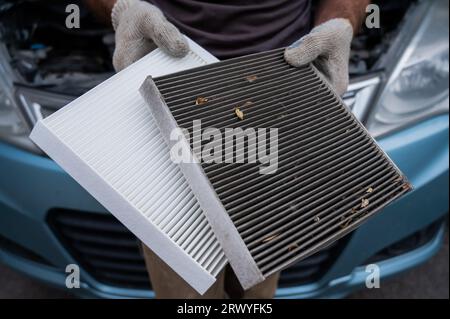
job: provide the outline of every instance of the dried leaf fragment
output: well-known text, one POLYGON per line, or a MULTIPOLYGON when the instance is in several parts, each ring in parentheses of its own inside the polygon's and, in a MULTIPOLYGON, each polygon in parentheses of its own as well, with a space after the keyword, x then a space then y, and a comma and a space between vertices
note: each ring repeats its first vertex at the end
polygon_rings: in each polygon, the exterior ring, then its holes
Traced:
POLYGON ((364 198, 363 200, 362 198, 361 208, 364 208, 368 206, 369 204, 369 200, 364 198))
POLYGON ((350 218, 339 226, 341 226, 341 228, 345 228, 349 226, 351 223, 353 219, 351 218, 350 218))
POLYGON ((247 107, 253 104, 253 102, 251 101, 247 101, 240 107, 247 107))
POLYGON ((258 77, 255 75, 248 75, 250 76, 246 76, 246 80, 250 83, 251 83, 257 80, 258 77))
POLYGON ((293 244, 288 247, 288 250, 289 252, 295 249, 295 248, 299 247, 297 243, 295 243, 293 244))
POLYGON ((371 187, 370 187, 365 191, 368 193, 373 193, 374 189, 371 187))
POLYGON ((279 234, 274 234, 276 235, 272 235, 262 240, 262 244, 263 243, 269 242, 278 237, 279 234))
POLYGON ((398 176, 400 177, 396 178, 395 182, 404 182, 405 180, 403 176, 398 176))
POLYGON ((349 226, 353 219, 353 217, 349 217, 352 216, 356 211, 356 209, 352 208, 351 212, 349 216, 346 216, 348 214, 345 214, 340 218, 341 222, 340 227, 343 228, 347 228, 345 227, 349 226))
POLYGON ((405 183, 402 187, 403 189, 408 190, 412 189, 412 185, 409 183, 405 183))
POLYGON ((238 106, 234 111, 237 117, 241 120, 245 119, 244 118, 244 114, 240 109, 238 106))
POLYGON ((206 101, 207 103, 209 99, 205 97, 197 97, 196 102, 195 100, 195 105, 202 105, 206 103, 206 101))

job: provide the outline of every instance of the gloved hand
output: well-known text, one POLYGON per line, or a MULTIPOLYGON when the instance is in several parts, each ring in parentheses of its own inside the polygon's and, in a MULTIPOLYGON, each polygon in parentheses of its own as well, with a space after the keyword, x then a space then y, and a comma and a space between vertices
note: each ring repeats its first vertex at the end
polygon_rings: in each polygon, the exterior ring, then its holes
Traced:
POLYGON ((295 42, 285 50, 285 58, 288 63, 297 67, 312 62, 319 69, 340 96, 347 90, 349 80, 348 69, 351 42, 353 35, 353 28, 348 19, 338 18, 332 19, 312 29, 311 32, 295 42))
POLYGON ((156 7, 144 1, 132 0, 118 0, 112 9, 111 18, 113 27, 115 31, 116 47, 113 56, 113 64, 116 71, 119 71, 136 61, 155 48, 155 45, 175 57, 183 57, 190 50, 186 40, 175 26, 166 20, 162 12, 156 7))

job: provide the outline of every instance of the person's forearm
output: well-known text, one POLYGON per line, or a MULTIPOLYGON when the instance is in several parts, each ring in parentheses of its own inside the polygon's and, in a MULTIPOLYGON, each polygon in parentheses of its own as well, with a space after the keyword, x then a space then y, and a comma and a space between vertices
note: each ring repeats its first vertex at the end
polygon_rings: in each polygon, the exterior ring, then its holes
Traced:
POLYGON ((111 12, 113 7, 117 0, 84 0, 85 3, 89 9, 101 22, 110 24, 111 22, 111 12))
POLYGON ((318 25, 324 22, 334 18, 344 18, 349 20, 353 28, 354 34, 358 33, 364 19, 365 15, 365 9, 367 5, 372 1, 368 0, 321 0, 316 13, 315 20, 315 25, 318 25))

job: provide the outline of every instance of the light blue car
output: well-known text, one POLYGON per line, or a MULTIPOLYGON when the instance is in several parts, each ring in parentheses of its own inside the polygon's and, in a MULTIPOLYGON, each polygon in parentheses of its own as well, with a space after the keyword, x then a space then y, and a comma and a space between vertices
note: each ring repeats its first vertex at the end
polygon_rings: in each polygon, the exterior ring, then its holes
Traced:
MULTIPOLYGON (((64 15, 64 1, 0 1, 0 262, 46 283, 66 289, 66 265, 75 263, 81 267, 81 287, 70 291, 82 297, 120 298, 149 297, 153 295, 136 238, 57 165, 40 151, 27 137, 36 120, 59 108, 111 74, 110 56, 113 45, 111 31, 98 28, 83 11, 82 24, 87 26, 74 34, 58 27, 64 15)), ((445 220, 448 212, 449 172, 449 25, 447 0, 428 1, 377 1, 381 9, 381 28, 366 30, 354 40, 351 64, 351 85, 344 99, 414 186, 414 191, 388 207, 354 232, 322 251, 294 265, 282 273, 277 298, 315 298, 342 297, 356 289, 365 287, 367 264, 379 265, 381 281, 420 264, 435 254, 442 244, 445 220)))

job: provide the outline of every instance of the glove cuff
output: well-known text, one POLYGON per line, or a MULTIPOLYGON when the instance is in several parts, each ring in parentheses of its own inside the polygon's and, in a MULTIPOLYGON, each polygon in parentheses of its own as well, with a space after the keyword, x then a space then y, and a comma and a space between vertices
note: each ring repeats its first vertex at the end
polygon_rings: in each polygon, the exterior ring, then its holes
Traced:
POLYGON ((138 1, 134 0, 118 0, 115 4, 112 9, 111 16, 111 20, 114 30, 116 30, 120 21, 120 19, 123 13, 128 9, 135 3, 138 1))

